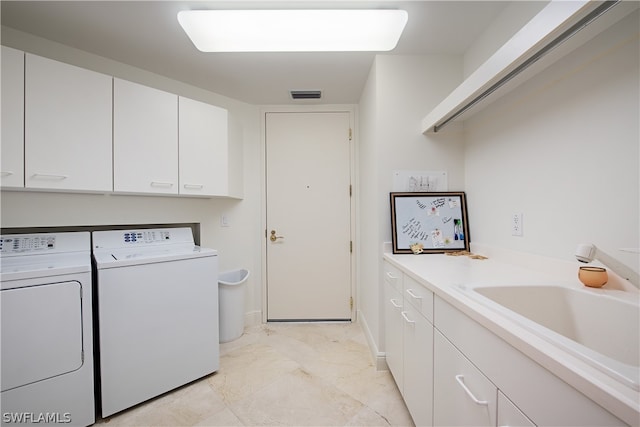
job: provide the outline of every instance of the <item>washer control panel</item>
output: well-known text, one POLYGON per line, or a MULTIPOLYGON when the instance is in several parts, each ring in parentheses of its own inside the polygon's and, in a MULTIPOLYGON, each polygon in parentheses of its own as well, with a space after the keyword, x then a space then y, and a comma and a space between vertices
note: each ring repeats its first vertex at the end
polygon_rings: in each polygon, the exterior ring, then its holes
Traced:
POLYGON ((55 250, 56 246, 56 235, 46 235, 36 236, 31 235, 23 236, 3 236, 0 240, 0 252, 5 253, 40 252, 51 250, 55 250))
POLYGON ((191 228, 185 227, 180 228, 165 228, 143 229, 115 230, 99 231, 93 232, 93 249, 99 249, 138 248, 154 247, 159 246, 177 244, 194 244, 194 241, 191 228))
POLYGON ((135 244, 139 242, 141 243, 145 243, 164 242, 171 241, 171 231, 155 230, 149 231, 128 231, 123 233, 123 242, 135 244))

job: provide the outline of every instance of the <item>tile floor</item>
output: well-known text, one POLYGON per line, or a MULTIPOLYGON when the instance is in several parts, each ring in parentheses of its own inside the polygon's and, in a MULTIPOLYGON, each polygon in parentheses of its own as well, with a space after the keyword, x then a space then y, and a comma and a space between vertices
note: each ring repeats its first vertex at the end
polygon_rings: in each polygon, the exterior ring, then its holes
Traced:
POLYGON ((376 371, 360 325, 356 323, 270 323, 249 328, 241 338, 221 345, 220 370, 214 374, 135 407, 98 422, 106 427, 123 426, 414 426, 389 371, 376 371))

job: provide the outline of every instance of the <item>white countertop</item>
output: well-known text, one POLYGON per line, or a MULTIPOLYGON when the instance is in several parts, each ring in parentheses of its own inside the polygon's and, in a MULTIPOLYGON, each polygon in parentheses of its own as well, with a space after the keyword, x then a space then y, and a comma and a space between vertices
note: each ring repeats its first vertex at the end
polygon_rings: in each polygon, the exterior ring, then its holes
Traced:
MULTIPOLYGON (((474 253, 488 255, 490 259, 482 260, 472 259, 466 256, 450 256, 442 254, 414 255, 396 255, 385 252, 384 259, 410 276, 471 318, 609 411, 630 425, 640 425, 640 392, 614 379, 580 359, 537 335, 506 316, 470 297, 456 288, 461 286, 481 283, 517 285, 560 285, 581 288, 585 288, 577 278, 578 264, 541 257, 510 253, 499 250, 474 248, 474 253)), ((640 302, 640 292, 630 284, 611 273, 609 283, 600 289, 586 288, 591 292, 606 294, 634 302, 640 302)))

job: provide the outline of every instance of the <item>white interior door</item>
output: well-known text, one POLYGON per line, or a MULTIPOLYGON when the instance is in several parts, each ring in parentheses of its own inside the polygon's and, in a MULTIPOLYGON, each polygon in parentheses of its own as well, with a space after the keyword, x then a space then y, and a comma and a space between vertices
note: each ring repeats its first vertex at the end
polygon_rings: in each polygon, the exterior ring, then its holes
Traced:
POLYGON ((351 320, 351 311, 350 152, 350 112, 301 112, 297 113, 266 113, 265 122, 266 139, 267 311, 267 320, 351 320))

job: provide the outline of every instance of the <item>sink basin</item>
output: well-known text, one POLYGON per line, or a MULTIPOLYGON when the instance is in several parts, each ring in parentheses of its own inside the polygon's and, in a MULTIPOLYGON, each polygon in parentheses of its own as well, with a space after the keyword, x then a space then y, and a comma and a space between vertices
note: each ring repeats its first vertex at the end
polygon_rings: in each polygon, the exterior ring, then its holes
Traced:
POLYGON ((605 292, 561 286, 475 286, 468 287, 479 301, 493 307, 548 341, 563 348, 614 378, 625 383, 636 390, 640 390, 640 306, 637 298, 623 299, 611 296, 605 292))

